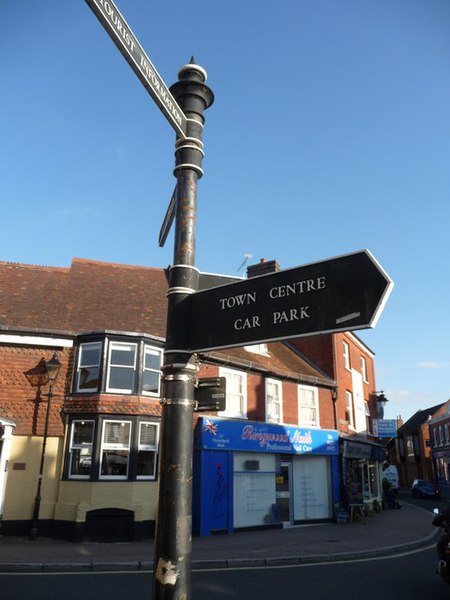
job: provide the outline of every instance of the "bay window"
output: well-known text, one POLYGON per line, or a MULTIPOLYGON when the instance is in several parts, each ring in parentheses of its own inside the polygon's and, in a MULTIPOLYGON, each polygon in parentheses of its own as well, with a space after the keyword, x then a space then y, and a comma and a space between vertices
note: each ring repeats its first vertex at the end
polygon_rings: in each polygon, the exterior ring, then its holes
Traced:
MULTIPOLYGON (((138 394, 159 397, 161 382, 161 369, 163 352, 162 348, 148 344, 146 338, 134 339, 130 336, 124 336, 120 338, 116 334, 112 340, 105 332, 101 340, 81 342, 78 349, 77 368, 74 380, 74 392, 87 393, 138 394)), ((78 339, 86 339, 86 335, 78 339)))

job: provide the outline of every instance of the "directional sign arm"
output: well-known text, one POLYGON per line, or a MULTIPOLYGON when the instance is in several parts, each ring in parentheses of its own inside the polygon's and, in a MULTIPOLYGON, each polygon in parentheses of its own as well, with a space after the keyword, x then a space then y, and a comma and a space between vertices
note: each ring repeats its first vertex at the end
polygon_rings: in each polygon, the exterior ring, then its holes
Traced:
POLYGON ((257 277, 195 293, 189 297, 191 330, 189 335, 190 350, 195 352, 281 340, 302 336, 368 328, 375 325, 393 286, 391 280, 367 250, 319 262, 257 277))
POLYGON ((118 49, 168 120, 179 136, 186 139, 187 118, 140 44, 126 21, 112 0, 85 0, 99 20, 118 49))

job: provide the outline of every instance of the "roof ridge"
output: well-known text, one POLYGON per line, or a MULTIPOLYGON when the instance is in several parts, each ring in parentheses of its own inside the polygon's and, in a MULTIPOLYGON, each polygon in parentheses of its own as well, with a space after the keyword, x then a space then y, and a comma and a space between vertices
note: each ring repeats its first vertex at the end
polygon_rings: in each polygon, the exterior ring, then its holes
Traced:
POLYGON ((14 262, 6 261, 0 261, 0 266, 5 266, 26 268, 33 269, 47 269, 57 271, 63 271, 68 272, 70 268, 62 266, 43 265, 39 265, 27 263, 14 262))
POLYGON ((120 263, 105 261, 94 259, 83 258, 77 257, 72 257, 72 266, 76 263, 80 263, 100 265, 105 266, 116 267, 126 269, 143 269, 157 271, 165 271, 165 267, 155 267, 143 265, 131 265, 120 263))

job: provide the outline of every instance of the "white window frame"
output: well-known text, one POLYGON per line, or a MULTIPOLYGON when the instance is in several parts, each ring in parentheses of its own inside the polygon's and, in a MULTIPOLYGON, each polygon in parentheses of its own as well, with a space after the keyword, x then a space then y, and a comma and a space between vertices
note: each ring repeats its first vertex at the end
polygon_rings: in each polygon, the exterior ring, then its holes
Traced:
POLYGON ((355 423, 354 404, 354 400, 352 391, 346 390, 346 409, 348 416, 348 422, 349 428, 354 429, 355 429, 355 423))
POLYGON ((71 422, 69 456, 68 475, 68 479, 90 479, 91 476, 90 473, 84 475, 74 474, 71 473, 72 468, 73 456, 73 450, 90 450, 90 455, 91 461, 93 461, 94 440, 95 432, 95 420, 91 419, 75 419, 71 422), (88 442, 77 444, 73 442, 74 430, 77 423, 83 424, 84 423, 92 423, 92 438, 91 442, 88 442))
POLYGON ((99 478, 102 480, 127 480, 129 475, 130 461, 130 452, 132 437, 132 421, 113 419, 104 419, 102 425, 102 429, 100 453, 100 467, 99 478), (112 475, 110 474, 102 475, 102 467, 104 458, 103 453, 108 450, 112 450, 127 451, 127 466, 125 475, 112 475), (105 443, 104 439, 105 437, 106 428, 108 424, 129 425, 128 445, 117 443, 105 443))
POLYGON ((247 374, 241 371, 222 367, 219 370, 219 376, 226 378, 226 410, 219 412, 219 415, 228 417, 247 418, 247 374), (231 397, 232 396, 240 395, 240 403, 242 409, 240 413, 233 409, 233 404, 231 397), (234 390, 233 382, 236 381, 236 377, 240 378, 241 382, 241 391, 238 395, 234 390))
POLYGON ((120 393, 125 394, 130 394, 134 391, 136 375, 136 364, 138 352, 138 348, 137 343, 131 342, 113 341, 109 341, 108 354, 106 388, 106 392, 120 393), (116 388, 110 387, 111 368, 120 369, 119 368, 133 370, 134 375, 132 388, 116 388), (128 365, 112 364, 111 361, 112 351, 120 347, 134 347, 134 360, 133 365, 128 365))
POLYGON ((345 341, 343 341, 343 348, 344 366, 347 370, 351 370, 350 352, 350 348, 349 344, 345 341))
POLYGON ((97 341, 93 342, 88 342, 80 344, 78 353, 78 357, 76 389, 77 392, 85 393, 89 393, 98 391, 100 386, 101 378, 102 345, 102 341, 97 341), (97 386, 89 388, 80 388, 80 380, 81 370, 85 368, 98 368, 98 382, 97 386), (93 347, 95 346, 99 348, 99 358, 98 363, 86 364, 81 364, 83 357, 84 349, 87 349, 88 346, 93 347))
POLYGON ((313 386, 309 386, 300 384, 298 386, 298 420, 299 426, 305 427, 320 427, 319 403, 318 398, 318 388, 313 386), (314 409, 315 418, 312 420, 302 420, 302 407, 309 410, 314 409), (312 398, 314 402, 314 406, 308 404, 304 402, 302 397, 304 393, 308 393, 308 395, 312 398))
POLYGON ((447 422, 444 426, 445 440, 445 445, 449 445, 450 441, 449 430, 449 425, 447 422))
POLYGON ((143 390, 143 378, 142 381, 142 394, 148 396, 159 397, 161 393, 161 368, 163 357, 163 351, 159 348, 144 344, 144 352, 142 366, 142 377, 146 371, 150 372, 154 372, 158 373, 158 389, 156 393, 143 390), (159 369, 145 368, 145 361, 147 353, 155 355, 159 355, 159 369))
POLYGON ((365 357, 363 356, 361 356, 361 370, 363 381, 366 383, 368 383, 367 369, 367 362, 365 357))
POLYGON ((159 442, 159 423, 148 421, 139 421, 137 425, 138 425, 138 432, 137 455, 141 451, 150 451, 154 452, 154 469, 153 474, 149 476, 145 475, 136 475, 136 480, 155 480, 157 475, 158 452, 159 442), (147 444, 141 443, 141 430, 142 426, 150 426, 155 427, 156 431, 154 444, 147 444))
POLYGON ((266 381, 265 392, 266 390, 266 420, 269 422, 279 423, 283 423, 283 406, 282 383, 281 381, 269 378, 266 381), (272 414, 270 409, 272 404, 278 407, 278 419, 272 414), (271 388, 273 389, 274 393, 271 393, 271 388))

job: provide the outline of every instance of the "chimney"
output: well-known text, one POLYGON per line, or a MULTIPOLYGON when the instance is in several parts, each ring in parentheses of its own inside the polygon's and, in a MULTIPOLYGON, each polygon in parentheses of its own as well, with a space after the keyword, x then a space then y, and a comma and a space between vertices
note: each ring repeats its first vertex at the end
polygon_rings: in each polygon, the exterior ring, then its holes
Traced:
POLYGON ((251 278, 257 276, 273 273, 280 271, 280 267, 279 263, 275 260, 267 261, 263 257, 258 264, 252 265, 247 266, 247 278, 251 278))

